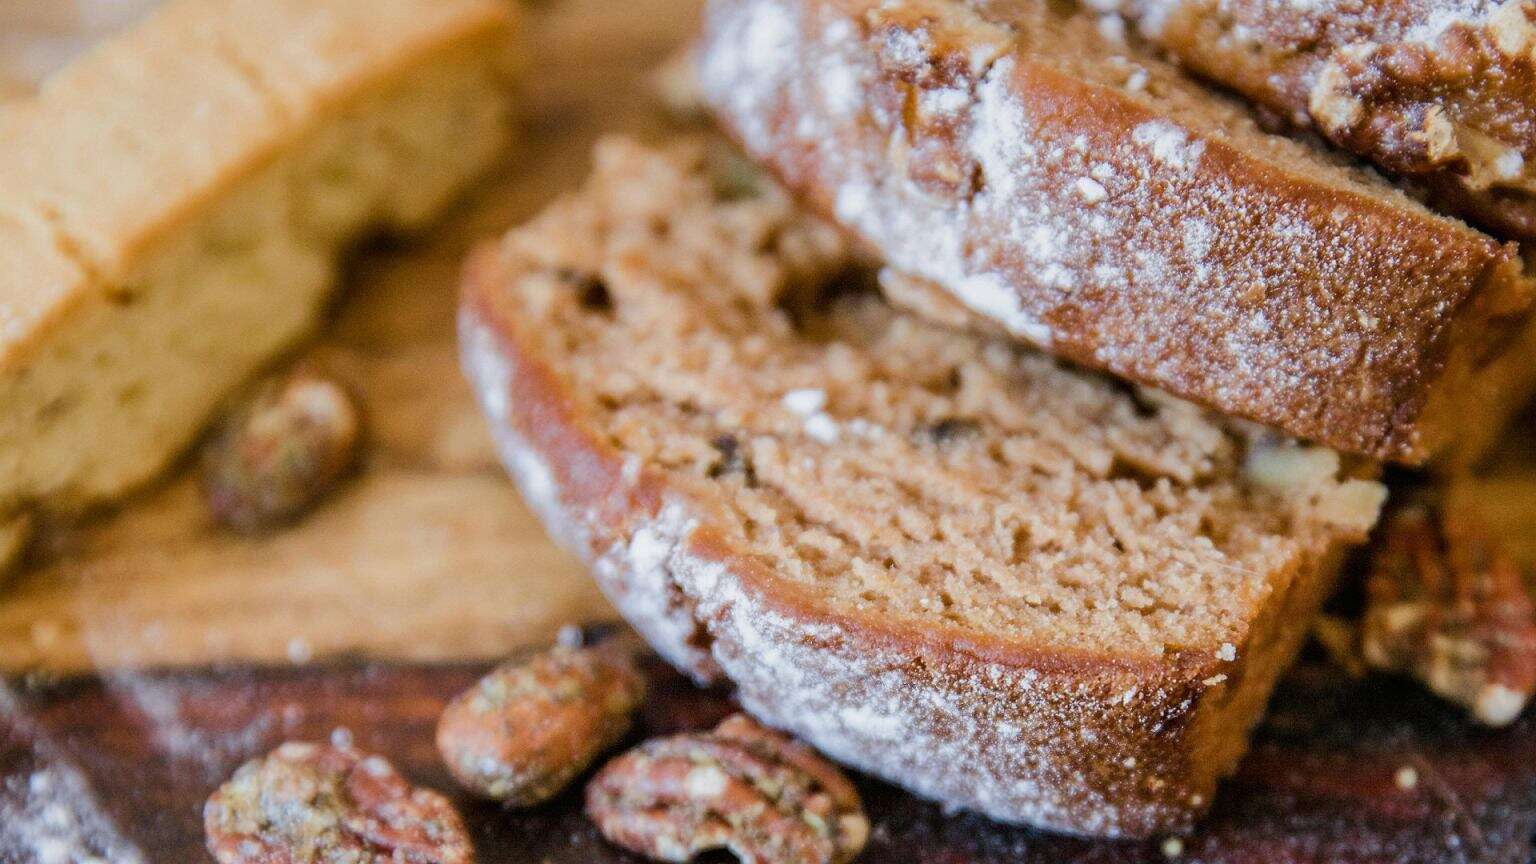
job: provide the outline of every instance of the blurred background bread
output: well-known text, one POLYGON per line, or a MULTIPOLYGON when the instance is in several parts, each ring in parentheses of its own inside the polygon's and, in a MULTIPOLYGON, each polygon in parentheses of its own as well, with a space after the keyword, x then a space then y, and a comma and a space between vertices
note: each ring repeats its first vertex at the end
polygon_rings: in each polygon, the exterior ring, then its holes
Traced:
MULTIPOLYGON (((55 73, 34 96, 11 101, 0 114, 0 231, 16 239, 2 244, 7 271, 0 279, 0 404, 0 516, 27 509, 72 513, 111 498, 150 478, 193 439, 226 394, 315 327, 336 279, 339 256, 359 238, 378 231, 407 232, 420 227, 495 160, 509 138, 512 5, 493 0, 175 0, 55 73)), ((102 6, 80 6, 78 23, 113 21, 102 6)), ((39 26, 69 20, 38 15, 39 26)))

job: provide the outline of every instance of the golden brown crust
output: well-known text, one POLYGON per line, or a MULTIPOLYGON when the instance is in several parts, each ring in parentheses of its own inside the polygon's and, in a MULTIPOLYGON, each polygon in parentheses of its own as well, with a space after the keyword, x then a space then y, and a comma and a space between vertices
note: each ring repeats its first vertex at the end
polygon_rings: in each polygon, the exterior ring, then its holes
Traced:
POLYGON ((1283 3, 1264 0, 1219 4, 1211 0, 1129 0, 1118 5, 1149 38, 1209 79, 1238 91, 1294 123, 1317 130, 1336 143, 1393 172, 1428 182, 1445 204, 1486 226, 1523 241, 1536 237, 1529 216, 1536 187, 1536 41, 1536 5, 1527 0, 1464 3, 1457 0, 1379 0, 1372 2, 1283 3))
POLYGON ((1059 355, 1333 447, 1384 459, 1421 463, 1450 438, 1449 429, 1428 428, 1423 412, 1465 346, 1485 346, 1525 317, 1531 291, 1512 246, 1503 245, 1296 146, 1260 132, 1216 97, 1197 93, 1158 61, 1135 53, 1123 64, 1076 19, 1064 21, 1030 0, 978 17, 956 3, 926 2, 874 5, 860 0, 721 0, 710 5, 699 53, 706 97, 726 129, 806 200, 879 249, 896 268, 938 283, 1024 339, 1059 355), (776 28, 795 35, 775 47, 763 33, 776 28), (965 62, 979 52, 989 59, 972 70, 965 62), (1121 68, 1125 84, 1109 83, 1121 68))
POLYGON ((58 73, 36 97, 8 107, 0 121, 0 212, 52 224, 60 245, 95 279, 79 279, 63 288, 0 285, 0 307, 11 306, 37 326, 0 331, 0 362, 16 362, 93 292, 130 274, 157 245, 202 215, 225 194, 263 168, 361 94, 387 87, 402 71, 445 51, 484 52, 491 40, 506 40, 512 23, 509 5, 489 0, 384 0, 378 3, 288 1, 283 11, 259 0, 170 3, 124 35, 107 42, 58 73))

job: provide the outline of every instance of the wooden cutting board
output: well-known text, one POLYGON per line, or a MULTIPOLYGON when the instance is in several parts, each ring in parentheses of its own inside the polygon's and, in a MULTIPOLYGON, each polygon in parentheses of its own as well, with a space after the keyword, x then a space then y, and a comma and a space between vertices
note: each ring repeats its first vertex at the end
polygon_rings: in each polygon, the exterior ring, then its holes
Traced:
POLYGON ((648 82, 651 71, 694 27, 694 0, 559 0, 533 8, 530 63, 521 144, 441 229, 412 243, 365 250, 358 258, 332 328, 301 359, 350 383, 364 402, 371 433, 364 472, 300 526, 255 541, 219 531, 204 515, 193 479, 182 472, 105 519, 40 543, 33 567, 0 592, 0 671, 55 670, 247 660, 305 660, 345 653, 416 659, 491 657, 547 637, 562 624, 610 614, 594 587, 570 558, 550 544, 506 480, 457 366, 453 307, 459 263, 468 247, 528 217, 584 178, 593 142, 603 133, 628 132, 655 138, 669 126, 648 82))

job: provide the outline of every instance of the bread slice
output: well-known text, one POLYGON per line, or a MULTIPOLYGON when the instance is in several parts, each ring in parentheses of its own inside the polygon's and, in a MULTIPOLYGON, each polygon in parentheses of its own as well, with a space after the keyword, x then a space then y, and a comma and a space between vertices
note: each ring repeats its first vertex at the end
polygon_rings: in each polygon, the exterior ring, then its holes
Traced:
POLYGON ((1253 439, 1190 404, 1064 367, 1013 343, 938 327, 889 307, 853 272, 845 242, 768 186, 743 199, 738 181, 714 190, 697 146, 655 151, 608 141, 586 189, 474 255, 467 269, 460 326, 464 363, 514 476, 553 534, 586 558, 610 599, 664 656, 702 681, 733 681, 748 712, 803 737, 833 757, 947 803, 1006 819, 1092 836, 1140 836, 1185 825, 1208 804, 1329 584, 1339 550, 1369 530, 1384 492, 1374 481, 1341 479, 1337 454, 1253 439))
POLYGON ((1261 131, 1243 107, 1205 91, 1144 51, 1110 40, 1092 18, 1041 0, 1014 1, 1005 27, 952 0, 711 0, 697 57, 704 96, 729 133, 815 208, 834 216, 906 276, 928 280, 1025 340, 1058 355, 1347 452, 1416 463, 1453 448, 1472 409, 1503 415, 1530 384, 1536 335, 1524 334, 1532 290, 1514 248, 1423 208, 1374 175, 1338 162, 1320 149, 1261 131))
POLYGON ((503 72, 513 23, 510 4, 491 0, 173 0, 148 19, 60 72, 37 97, 0 112, 0 236, 25 230, 25 241, 0 238, 0 428, 0 516, 23 507, 72 512, 112 497, 149 478, 190 441, 226 392, 313 328, 335 283, 339 253, 368 231, 416 229, 492 162, 509 138, 510 82, 503 72))
MULTIPOLYGON (((1237 91, 1300 127, 1311 128, 1389 171, 1428 182, 1445 204, 1494 230, 1523 241, 1536 240, 1536 4, 1528 0, 1397 0, 1368 4, 1349 2, 1270 3, 1259 0, 1092 0, 1093 8, 1117 9, 1136 25, 1136 30, 1203 76, 1237 91)), ((1004 15, 1010 0, 982 3, 1004 15)))

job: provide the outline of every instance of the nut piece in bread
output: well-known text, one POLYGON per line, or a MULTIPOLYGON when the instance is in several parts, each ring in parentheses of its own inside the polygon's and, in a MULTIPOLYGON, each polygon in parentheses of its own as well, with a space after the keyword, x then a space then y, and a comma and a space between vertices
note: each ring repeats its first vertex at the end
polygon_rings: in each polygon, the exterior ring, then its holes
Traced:
POLYGON ((1536 2, 1521 0, 1467 3, 1456 0, 1392 0, 1368 4, 1332 0, 1304 3, 1272 3, 1259 0, 1094 0, 1093 8, 1116 8, 1136 25, 1136 32, 1169 52, 1198 74, 1237 91, 1300 127, 1312 129, 1388 171, 1427 183, 1442 203, 1497 232, 1525 242, 1536 238, 1536 2))
POLYGON ((833 278, 856 265, 843 237, 801 213, 770 183, 751 196, 724 194, 697 146, 657 152, 615 141, 602 146, 588 187, 474 256, 467 268, 460 330, 465 364, 513 475, 552 533, 584 557, 616 606, 664 656, 702 681, 732 681, 745 710, 837 759, 936 799, 1003 819, 1088 835, 1139 836, 1185 826, 1208 804, 1330 584, 1339 551, 1369 530, 1385 493, 1374 481, 1341 478, 1337 454, 1259 440, 1191 404, 1068 368, 1011 342, 942 328, 891 308, 859 278, 833 278))
POLYGON ((961 0, 711 0, 697 54, 705 99, 730 134, 814 208, 837 219, 903 274, 933 283, 1023 340, 1060 356, 1343 451, 1416 463, 1482 442, 1536 378, 1528 320, 1532 287, 1514 247, 1426 209, 1378 177, 1316 147, 1263 131, 1245 108, 1200 86, 1147 51, 1106 37, 1094 18, 1042 0, 1017 0, 980 12, 961 0), (1479 434, 1464 436, 1475 410, 1479 434))
POLYGON ((37 96, 0 112, 0 235, 26 234, 15 243, 0 241, 0 403, 0 513, 27 507, 71 513, 114 497, 151 477, 190 442, 227 392, 314 328, 337 278, 338 258, 350 244, 374 230, 416 230, 491 162, 509 139, 510 82, 505 74, 512 5, 492 0, 176 0, 60 72, 37 96))

